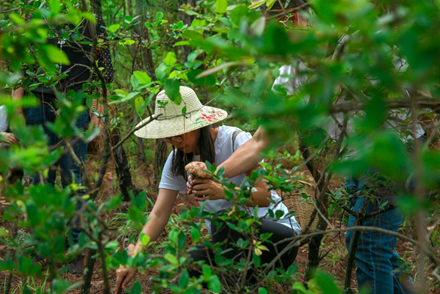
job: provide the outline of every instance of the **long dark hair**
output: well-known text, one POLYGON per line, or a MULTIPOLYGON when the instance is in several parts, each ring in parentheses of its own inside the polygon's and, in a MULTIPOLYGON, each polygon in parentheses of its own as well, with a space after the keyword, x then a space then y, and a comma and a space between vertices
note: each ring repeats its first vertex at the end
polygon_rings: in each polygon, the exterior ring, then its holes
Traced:
MULTIPOLYGON (((211 126, 206 126, 208 127, 201 128, 200 131, 199 141, 200 159, 203 162, 207 161, 214 165, 215 161, 214 141, 210 132, 211 126)), ((173 158, 172 163, 172 171, 174 176, 182 176, 186 179, 185 168, 184 170, 186 164, 190 163, 193 159, 194 153, 184 153, 181 149, 174 148, 173 158)))

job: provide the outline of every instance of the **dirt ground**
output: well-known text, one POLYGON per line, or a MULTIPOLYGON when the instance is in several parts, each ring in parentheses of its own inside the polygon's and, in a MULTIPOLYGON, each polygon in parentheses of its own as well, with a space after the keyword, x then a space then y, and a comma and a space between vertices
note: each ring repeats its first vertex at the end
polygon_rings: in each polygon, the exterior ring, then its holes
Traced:
MULTIPOLYGON (((335 277, 342 285, 344 281, 345 277, 347 254, 345 247, 345 232, 332 235, 327 235, 324 239, 321 246, 321 252, 324 256, 320 264, 320 268, 335 277)), ((105 200, 118 192, 116 175, 113 169, 109 169, 105 177, 103 186, 101 188, 98 201, 105 200)), ((133 181, 137 187, 147 189, 148 194, 154 199, 155 195, 152 195, 148 182, 147 174, 152 175, 152 169, 146 170, 145 167, 140 167, 132 171, 133 181)), ((396 249, 400 256, 404 256, 406 261, 413 265, 415 265, 415 255, 413 246, 408 242, 398 241, 396 249)), ((300 247, 296 261, 298 264, 298 280, 302 281, 307 262, 308 250, 307 244, 300 247)), ((19 293, 22 285, 27 284, 38 287, 46 282, 41 279, 30 280, 23 277, 13 276, 13 293, 19 293)), ((90 293, 100 293, 103 288, 103 280, 99 261, 96 261, 93 277, 92 286, 90 293)), ((152 270, 148 270, 143 273, 137 273, 135 279, 140 281, 143 289, 143 293, 149 293, 148 290, 152 284, 149 278, 155 272, 152 270)), ((199 205, 188 197, 183 195, 178 197, 173 213, 178 214, 185 206, 199 205)), ((309 195, 313 195, 314 191, 313 179, 305 170, 301 176, 305 189, 301 192, 309 195)), ((428 276, 427 283, 431 290, 427 293, 440 293, 440 287, 438 281, 437 284, 432 276, 428 276)), ((61 275, 72 284, 81 281, 83 277, 77 277, 66 272, 61 275)), ((346 226, 341 221, 341 216, 336 214, 331 220, 334 227, 338 228, 346 226)), ((8 273, 4 272, 0 272, 0 293, 4 291, 4 285, 8 273)), ((279 285, 275 293, 290 293, 287 285, 279 285)), ((109 276, 109 280, 113 289, 116 278, 115 270, 111 270, 109 276)), ((88 168, 92 174, 98 168, 96 163, 89 163, 88 168)), ((0 260, 6 255, 6 247, 0 244, 0 260)), ((331 185, 331 189, 336 189, 341 185, 341 181, 336 179, 331 185)), ((125 212, 128 206, 124 204, 116 211, 125 212)), ((352 279, 352 288, 356 290, 356 281, 354 273, 352 279)), ((80 293, 80 287, 78 287, 68 293, 76 294, 80 293)), ((0 228, 7 226, 0 217, 0 228)), ((403 233, 407 232, 404 226, 410 226, 410 224, 404 224, 402 231, 403 233)), ((106 218, 109 220, 113 217, 110 213, 106 218)), ((414 273, 416 267, 412 266, 412 272, 414 273)), ((0 198, 0 202, 4 202, 4 198, 0 198)), ((167 237, 163 234, 162 238, 167 237)), ((168 293, 167 290, 162 293, 168 293)))

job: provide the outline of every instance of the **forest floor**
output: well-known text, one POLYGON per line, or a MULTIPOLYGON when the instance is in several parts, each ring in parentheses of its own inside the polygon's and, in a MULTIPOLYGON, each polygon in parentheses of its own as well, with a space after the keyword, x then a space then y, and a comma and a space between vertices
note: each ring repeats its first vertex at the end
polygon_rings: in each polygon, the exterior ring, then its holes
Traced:
MULTIPOLYGON (((320 269, 328 273, 335 278, 342 286, 344 282, 346 269, 347 253, 345 246, 345 233, 337 233, 339 234, 328 235, 323 239, 321 247, 321 252, 324 256, 320 264, 320 269)), ((105 176, 103 185, 100 190, 98 201, 103 201, 107 200, 112 196, 118 193, 117 178, 113 168, 109 168, 105 176)), ((152 170, 144 167, 140 167, 132 170, 133 181, 137 188, 147 190, 147 194, 154 200, 156 195, 150 190, 147 174, 152 175, 152 170)), ((24 285, 29 285, 32 289, 45 288, 46 284, 45 279, 30 279, 25 277, 21 277, 14 275, 13 282, 12 293, 19 294, 24 285)), ((396 251, 411 265, 410 270, 414 275, 415 269, 415 257, 414 246, 407 242, 399 240, 396 247, 396 251)), ((298 273, 296 274, 298 281, 303 281, 303 274, 306 267, 308 255, 308 246, 307 244, 300 247, 296 260, 298 267, 298 273)), ((90 293, 101 293, 103 286, 103 279, 100 271, 101 265, 97 260, 95 267, 92 283, 92 287, 90 293)), ((137 273, 135 279, 141 282, 143 293, 147 293, 152 284, 150 277, 155 274, 154 270, 148 270, 142 273, 137 273)), ((173 210, 173 214, 178 215, 183 208, 192 206, 199 205, 188 196, 180 195, 173 210)), ((302 181, 311 185, 305 185, 304 193, 311 195, 314 193, 313 184, 313 180, 310 174, 305 170, 301 174, 302 181)), ((436 283, 432 276, 428 276, 426 281, 431 293, 440 293, 440 286, 438 282, 436 283)), ((103 217, 109 222, 113 221, 117 213, 125 213, 128 207, 128 203, 124 203, 114 212, 103 217)), ((332 224, 335 228, 346 227, 343 221, 342 215, 336 213, 330 220, 332 224)), ((78 277, 65 272, 61 276, 72 284, 82 281, 82 277, 78 277)), ((291 293, 288 285, 278 285, 276 290, 271 293, 291 293)), ((4 286, 8 273, 4 272, 0 272, 0 292, 4 291, 4 286)), ((401 229, 401 233, 411 235, 412 229, 410 223, 404 223, 401 229)), ((112 289, 114 289, 116 274, 112 269, 109 274, 109 279, 112 289)), ((91 174, 98 169, 98 165, 96 161, 92 161, 88 166, 88 170, 92 171, 91 174)), ((337 179, 331 182, 331 189, 336 189, 341 186, 342 181, 337 179)), ((7 248, 0 244, 0 261, 6 254, 7 248)), ((117 238, 120 232, 114 227, 109 236, 111 238, 117 238)), ((80 293, 80 286, 68 292, 74 294, 80 293)), ((354 273, 352 279, 352 288, 356 289, 356 281, 354 273)), ((8 226, 0 217, 0 228, 8 226)), ((121 238, 124 242, 120 245, 126 246, 127 239, 121 238)), ((428 273, 432 272, 432 266, 429 267, 428 273)), ((165 232, 160 238, 166 238, 165 232)), ((165 291, 162 293, 173 293, 170 291, 165 291)), ((5 200, 0 198, 1 201, 5 200)))

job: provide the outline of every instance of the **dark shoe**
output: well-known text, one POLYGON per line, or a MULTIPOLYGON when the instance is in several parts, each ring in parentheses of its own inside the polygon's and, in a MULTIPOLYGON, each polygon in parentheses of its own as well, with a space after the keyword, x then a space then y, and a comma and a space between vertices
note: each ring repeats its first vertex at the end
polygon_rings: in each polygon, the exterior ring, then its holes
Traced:
POLYGON ((85 267, 84 262, 84 256, 82 255, 78 255, 80 256, 76 256, 72 262, 71 262, 69 270, 70 273, 78 276, 83 275, 85 267))

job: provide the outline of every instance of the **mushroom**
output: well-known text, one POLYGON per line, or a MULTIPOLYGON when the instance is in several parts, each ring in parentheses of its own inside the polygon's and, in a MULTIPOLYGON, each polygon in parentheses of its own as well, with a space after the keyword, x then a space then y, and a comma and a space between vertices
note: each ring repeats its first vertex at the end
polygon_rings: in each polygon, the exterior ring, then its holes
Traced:
POLYGON ((185 171, 186 171, 193 175, 197 178, 201 178, 208 179, 212 176, 203 171, 204 167, 205 169, 205 164, 202 162, 195 161, 190 163, 185 166, 185 171))

